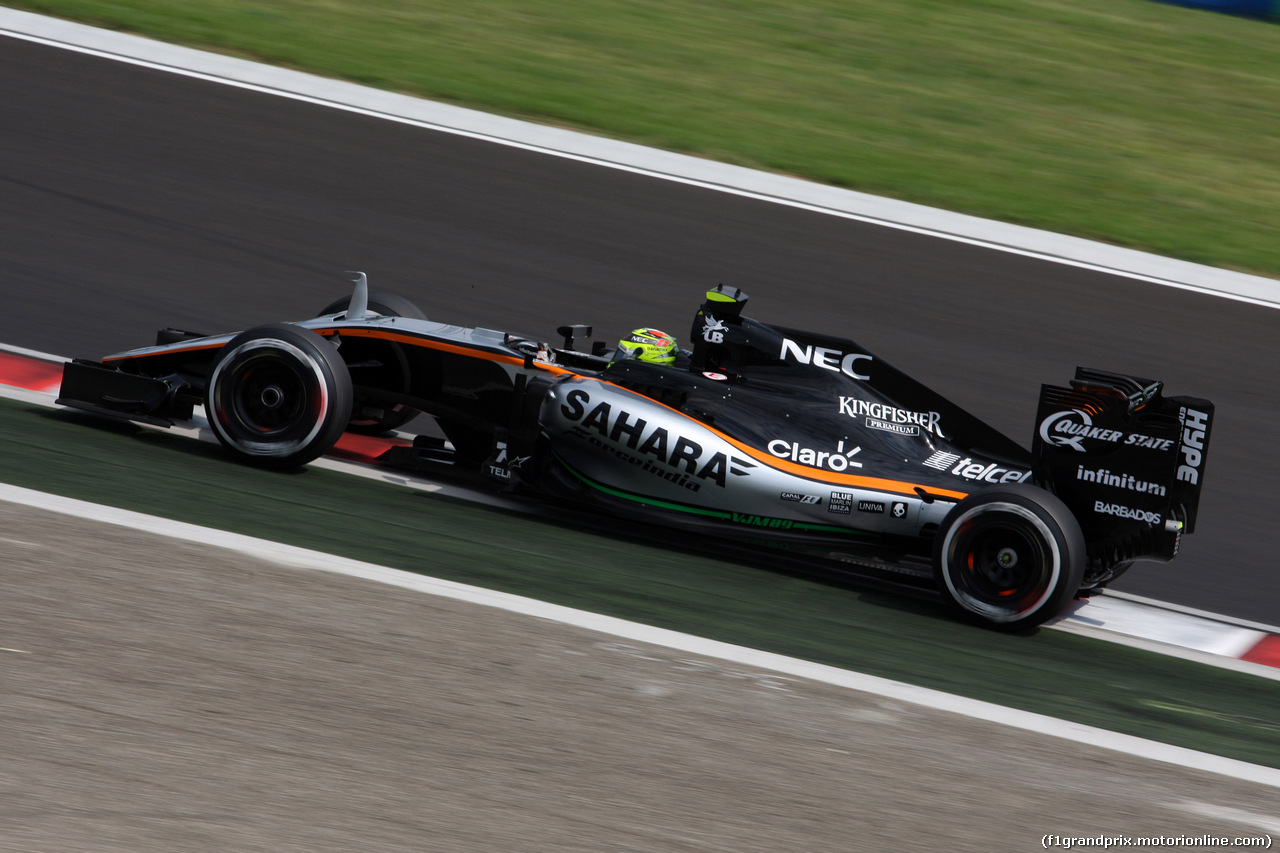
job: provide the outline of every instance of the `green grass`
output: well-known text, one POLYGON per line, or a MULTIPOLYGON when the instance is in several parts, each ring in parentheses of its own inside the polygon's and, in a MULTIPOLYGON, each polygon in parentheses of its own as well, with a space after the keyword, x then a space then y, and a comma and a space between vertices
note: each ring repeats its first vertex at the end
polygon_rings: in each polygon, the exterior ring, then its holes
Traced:
POLYGON ((202 0, 3 0, 7 4, 389 88, 969 213, 1069 233, 1224 267, 1280 276, 1280 25, 1140 0, 648 0, 469 0, 202 0))
POLYGON ((1274 713, 1280 702, 1280 683, 1051 630, 1011 637, 959 623, 940 604, 846 585, 834 585, 653 543, 604 534, 594 529, 554 523, 317 469, 294 473, 266 472, 230 462, 217 446, 71 414, 0 400, 0 432, 6 442, 0 458, 0 481, 314 549, 859 671, 1265 765, 1280 768, 1280 729, 1274 713))

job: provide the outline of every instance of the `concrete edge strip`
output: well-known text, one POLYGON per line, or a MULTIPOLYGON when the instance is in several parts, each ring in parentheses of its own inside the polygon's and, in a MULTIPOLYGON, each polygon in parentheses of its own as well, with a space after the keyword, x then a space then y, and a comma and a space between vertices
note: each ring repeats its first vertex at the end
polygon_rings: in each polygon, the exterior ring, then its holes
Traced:
MULTIPOLYGON (((1280 629, 1123 593, 1110 593, 1077 602, 1062 616, 1045 624, 1049 628, 1075 633, 1273 680, 1280 680, 1280 666, 1242 659, 1280 639, 1280 629)), ((430 480, 405 473, 394 472, 355 460, 325 457, 310 463, 317 467, 425 491, 439 491, 442 487, 430 480)), ((0 397, 51 407, 57 390, 41 383, 20 387, 5 373, 0 359, 0 397)), ((191 427, 176 425, 167 431, 216 444, 199 409, 191 427)), ((11 353, 52 365, 67 361, 63 357, 0 344, 0 354, 11 353)), ((467 500, 519 509, 494 495, 451 488, 450 493, 467 500)))
POLYGON ((1280 788, 1280 770, 1110 731, 886 679, 582 611, 519 596, 479 588, 241 535, 8 485, 0 483, 0 500, 189 542, 227 549, 293 568, 334 573, 547 620, 603 634, 798 677, 1088 745, 1096 746, 1138 757, 1280 788))
POLYGON ((1076 633, 1105 635, 1109 640, 1121 635, 1168 647, 1183 649, 1215 659, 1236 662, 1226 668, 1262 675, 1280 681, 1280 669, 1263 667, 1262 673, 1256 670, 1262 665, 1241 661, 1271 635, 1267 633, 1235 624, 1223 617, 1211 618, 1193 616, 1156 604, 1138 604, 1111 594, 1104 594, 1081 601, 1064 617, 1050 626, 1076 633))
POLYGON ((516 120, 304 73, 7 8, 0 8, 0 34, 155 69, 445 132, 766 201, 1098 271, 1271 308, 1280 308, 1280 281, 1171 259, 1092 241, 928 207, 567 130, 516 120))
POLYGON ((33 359, 61 364, 71 361, 70 358, 51 354, 12 345, 0 343, 0 351, 6 352, 18 356, 22 356, 33 359))
MULTIPOLYGON (((1166 609, 1193 616, 1208 619, 1221 621, 1221 616, 1205 610, 1181 605, 1161 603, 1151 598, 1130 593, 1112 592, 1111 596, 1141 605, 1158 605, 1166 609)), ((1234 622, 1240 627, 1248 628, 1265 633, 1280 635, 1280 626, 1241 619, 1234 622)))
POLYGON ((1084 636, 1114 644, 1242 673, 1275 681, 1280 681, 1280 670, 1274 666, 1219 655, 1180 645, 1171 645, 1167 642, 1147 638, 1135 633, 1124 633, 1074 620, 1066 619, 1044 626, 1052 629, 1084 636))

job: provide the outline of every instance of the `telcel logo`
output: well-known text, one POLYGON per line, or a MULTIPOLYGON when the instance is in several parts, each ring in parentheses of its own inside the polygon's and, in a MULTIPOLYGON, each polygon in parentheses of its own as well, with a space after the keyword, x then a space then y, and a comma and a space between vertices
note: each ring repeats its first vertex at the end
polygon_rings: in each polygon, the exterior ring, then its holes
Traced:
POLYGON ((994 464, 986 464, 979 462, 974 462, 969 458, 964 458, 949 472, 967 480, 973 480, 991 483, 1019 483, 1027 481, 1031 477, 1032 471, 1021 471, 1000 467, 994 464))
POLYGON ((807 345, 803 346, 789 339, 783 338, 780 358, 784 360, 791 359, 804 364, 811 364, 828 370, 841 372, 857 380, 870 380, 869 375, 860 373, 856 370, 858 361, 872 362, 874 357, 866 354, 856 353, 845 353, 837 349, 807 345))

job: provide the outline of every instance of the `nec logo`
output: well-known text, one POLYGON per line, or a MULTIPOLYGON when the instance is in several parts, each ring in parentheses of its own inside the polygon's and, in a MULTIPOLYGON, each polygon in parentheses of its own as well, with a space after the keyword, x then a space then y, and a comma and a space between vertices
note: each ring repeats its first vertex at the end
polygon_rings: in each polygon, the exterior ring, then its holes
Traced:
POLYGON ((780 356, 784 361, 790 358, 803 364, 811 364, 829 370, 843 373, 857 380, 870 380, 869 375, 856 372, 856 362, 861 361, 872 362, 874 357, 866 354, 856 353, 844 353, 837 349, 807 345, 803 346, 787 338, 783 338, 780 356))

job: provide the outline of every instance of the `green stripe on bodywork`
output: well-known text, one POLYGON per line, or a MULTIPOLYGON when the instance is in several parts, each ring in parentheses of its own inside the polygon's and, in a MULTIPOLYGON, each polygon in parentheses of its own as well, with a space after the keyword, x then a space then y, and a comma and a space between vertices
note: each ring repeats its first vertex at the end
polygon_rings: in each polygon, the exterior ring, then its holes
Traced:
POLYGON ((607 486, 594 480, 577 470, 558 454, 553 454, 557 461, 571 474, 588 487, 609 495, 633 502, 687 513, 725 519, 731 517, 729 512, 707 509, 648 497, 607 486))
MULTIPOLYGON (((769 516, 759 516, 749 513, 736 513, 720 510, 714 510, 670 501, 666 501, 618 489, 599 482, 578 471, 558 454, 553 454, 558 462, 571 474, 588 487, 614 497, 642 504, 685 513, 720 519, 732 524, 738 524, 746 528, 765 527, 734 521, 734 515, 751 516, 762 518, 777 518, 769 516)), ((872 532, 813 522, 794 521, 789 519, 777 519, 781 521, 789 521, 790 525, 784 529, 832 533, 854 537, 877 536, 872 532)))

